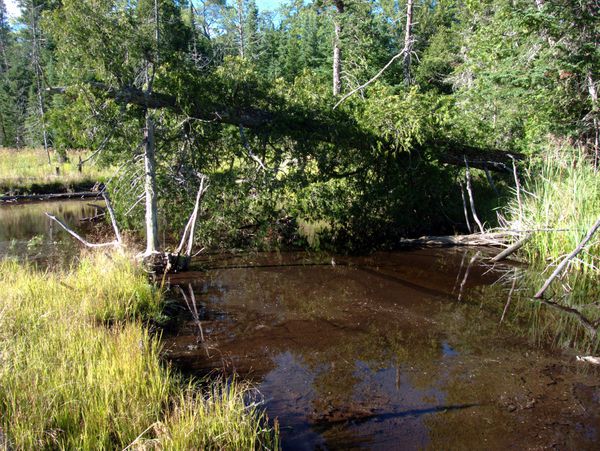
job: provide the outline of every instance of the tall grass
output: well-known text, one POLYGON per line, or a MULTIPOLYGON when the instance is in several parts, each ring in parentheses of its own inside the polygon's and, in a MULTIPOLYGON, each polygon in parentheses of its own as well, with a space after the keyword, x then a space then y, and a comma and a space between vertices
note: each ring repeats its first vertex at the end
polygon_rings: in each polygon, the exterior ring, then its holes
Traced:
POLYGON ((236 449, 252 449, 277 446, 275 436, 256 407, 248 407, 244 400, 248 389, 242 385, 215 382, 203 389, 187 384, 160 361, 160 346, 158 338, 149 334, 141 320, 161 315, 161 295, 124 256, 91 256, 76 267, 61 273, 46 273, 8 261, 0 262, 0 280, 3 290, 0 300, 0 435, 5 435, 11 447, 18 449, 89 449, 122 448, 132 444, 137 448, 189 449, 193 448, 236 449))
POLYGON ((78 165, 79 157, 85 158, 88 153, 79 151, 69 152, 69 162, 61 162, 55 152, 51 152, 51 164, 48 164, 47 154, 44 149, 12 149, 2 148, 0 152, 0 193, 12 191, 24 192, 39 191, 48 186, 55 190, 63 190, 72 189, 85 184, 93 185, 94 182, 106 180, 111 172, 109 168, 102 169, 88 163, 83 166, 82 172, 78 172, 78 165), (57 167, 60 174, 55 173, 57 167))
MULTIPOLYGON (((508 228, 520 230, 537 230, 532 239, 523 249, 529 261, 541 264, 551 264, 559 260, 573 250, 579 243, 588 230, 600 216, 600 173, 595 172, 592 164, 578 151, 555 150, 546 154, 543 162, 533 162, 528 169, 524 181, 524 187, 526 191, 522 193, 522 208, 515 197, 508 207, 508 228)), ((600 236, 595 236, 586 249, 571 264, 584 272, 600 272, 600 236)))

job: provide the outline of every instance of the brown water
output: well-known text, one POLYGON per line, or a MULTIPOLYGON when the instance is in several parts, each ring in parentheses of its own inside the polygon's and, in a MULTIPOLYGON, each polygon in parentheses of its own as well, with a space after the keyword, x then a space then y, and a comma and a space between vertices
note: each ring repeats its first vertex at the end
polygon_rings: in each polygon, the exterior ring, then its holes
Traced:
MULTIPOLYGON (((204 270, 171 276, 170 282, 171 310, 177 319, 164 333, 165 358, 189 375, 225 374, 251 381, 259 390, 270 419, 279 421, 284 449, 597 449, 600 438, 600 371, 575 360, 575 353, 550 347, 556 324, 565 324, 573 336, 586 333, 571 316, 519 297, 517 289, 507 303, 511 283, 501 283, 516 267, 506 265, 488 266, 485 250, 432 249, 377 254, 354 258, 295 253, 216 256, 196 262, 204 270)), ((0 206, 0 257, 9 256, 53 264, 69 264, 79 253, 80 245, 44 215, 47 210, 86 236, 96 227, 79 221, 96 213, 88 200, 0 206)))
POLYGON ((171 332, 165 334, 165 356, 186 373, 201 376, 215 371, 251 380, 261 392, 268 415, 280 423, 284 449, 524 449, 597 449, 600 438, 600 372, 576 361, 573 353, 537 345, 527 338, 530 328, 509 309, 501 325, 500 318, 507 300, 505 288, 489 289, 508 268, 490 268, 485 262, 485 254, 461 250, 446 249, 382 253, 362 258, 335 258, 302 254, 263 254, 205 260, 206 271, 173 276, 170 281, 180 318, 171 332))
POLYGON ((0 203, 0 258, 7 257, 13 257, 35 261, 39 263, 61 264, 70 262, 79 252, 80 244, 57 224, 45 215, 45 211, 54 215, 80 234, 85 235, 92 231, 93 225, 88 222, 82 222, 81 219, 96 215, 97 209, 94 205, 103 205, 100 201, 82 200, 54 201, 13 204, 0 203))

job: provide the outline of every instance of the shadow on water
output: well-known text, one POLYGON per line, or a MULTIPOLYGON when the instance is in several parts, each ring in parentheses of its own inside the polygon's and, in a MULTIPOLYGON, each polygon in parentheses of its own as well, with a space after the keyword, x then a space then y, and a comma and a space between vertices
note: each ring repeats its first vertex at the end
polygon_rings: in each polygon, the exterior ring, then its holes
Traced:
POLYGON ((524 297, 525 291, 513 286, 506 274, 520 269, 512 265, 487 265, 486 250, 424 249, 414 251, 379 253, 366 257, 336 257, 298 253, 262 254, 206 258, 196 263, 207 270, 172 276, 170 283, 182 290, 171 290, 179 306, 177 323, 164 336, 166 357, 188 375, 203 376, 217 371, 228 376, 234 373, 257 384, 269 416, 280 421, 284 449, 383 449, 547 447, 593 449, 600 438, 600 408, 585 397, 600 400, 600 372, 575 361, 573 351, 554 349, 546 340, 531 340, 531 329, 544 324, 545 311, 524 297), (506 308, 509 292, 512 299, 506 308))

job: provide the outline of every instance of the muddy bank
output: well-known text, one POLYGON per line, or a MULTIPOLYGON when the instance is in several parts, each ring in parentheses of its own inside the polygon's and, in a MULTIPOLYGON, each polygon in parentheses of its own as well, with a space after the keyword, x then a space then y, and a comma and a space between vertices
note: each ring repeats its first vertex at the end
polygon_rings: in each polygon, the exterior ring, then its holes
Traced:
POLYGON ((165 356, 186 374, 235 373, 254 382, 263 395, 269 417, 280 419, 284 449, 421 448, 595 448, 600 428, 600 374, 597 369, 576 362, 573 353, 538 345, 527 339, 527 325, 509 311, 506 319, 499 324, 507 293, 499 286, 495 300, 489 288, 500 278, 504 267, 491 268, 478 258, 469 266, 476 251, 427 249, 350 258, 296 254, 268 254, 212 259, 201 262, 209 271, 177 275, 170 280, 179 321, 165 336, 165 356), (186 298, 174 288, 178 284, 186 298))

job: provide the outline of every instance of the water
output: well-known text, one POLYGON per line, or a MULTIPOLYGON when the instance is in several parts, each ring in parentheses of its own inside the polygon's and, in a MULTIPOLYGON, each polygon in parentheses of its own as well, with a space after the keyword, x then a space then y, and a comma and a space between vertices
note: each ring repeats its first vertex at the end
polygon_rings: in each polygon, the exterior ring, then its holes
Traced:
POLYGON ((103 206, 101 201, 78 200, 36 202, 17 204, 6 204, 0 203, 0 257, 12 257, 36 262, 40 264, 59 265, 63 263, 69 263, 79 252, 81 245, 55 222, 46 216, 45 212, 51 213, 77 232, 85 236, 93 231, 93 225, 88 222, 82 222, 81 219, 89 218, 98 213, 98 208, 93 205, 103 206))
POLYGON ((576 362, 573 353, 535 344, 527 338, 529 329, 509 309, 503 322, 499 322, 507 300, 505 288, 492 286, 506 271, 506 265, 492 270, 485 262, 485 251, 468 267, 474 252, 455 249, 421 250, 378 254, 360 258, 336 258, 298 254, 262 254, 203 261, 206 271, 172 276, 172 296, 179 300, 179 320, 165 337, 166 357, 185 373, 200 376, 216 372, 230 375, 234 373, 253 382, 262 395, 269 417, 280 422, 284 449, 386 449, 561 448, 595 449, 600 438, 600 380, 598 371, 576 362))
MULTIPOLYGON (((506 264, 489 267, 486 250, 444 249, 423 249, 352 258, 302 253, 218 255, 196 261, 197 271, 170 276, 169 308, 175 319, 163 333, 165 358, 185 374, 200 377, 213 374, 234 375, 255 384, 271 421, 279 420, 284 449, 490 449, 521 448, 597 449, 600 438, 600 374, 597 369, 576 361, 574 352, 551 347, 558 323, 574 337, 586 333, 570 314, 532 302, 516 288, 509 302, 510 274, 521 269, 506 264)), ((82 247, 43 214, 48 211, 88 237, 95 227, 79 221, 96 213, 89 200, 0 206, 0 254, 52 265, 71 263, 82 247)))

